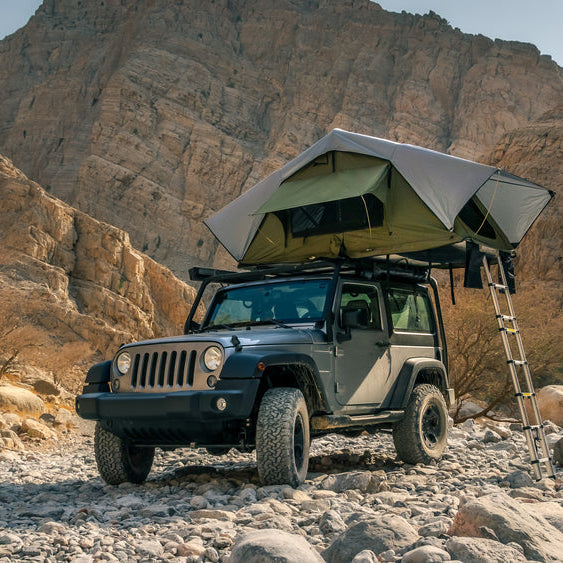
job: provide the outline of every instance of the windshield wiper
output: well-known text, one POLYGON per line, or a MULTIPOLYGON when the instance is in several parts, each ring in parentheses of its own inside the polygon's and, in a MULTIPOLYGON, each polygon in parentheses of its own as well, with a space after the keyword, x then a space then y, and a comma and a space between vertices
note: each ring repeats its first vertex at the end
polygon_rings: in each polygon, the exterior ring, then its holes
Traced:
POLYGON ((233 326, 225 324, 215 324, 211 325, 205 326, 202 332, 212 329, 221 328, 233 331, 235 329, 233 326))
POLYGON ((246 327, 273 324, 283 328, 291 329, 292 327, 288 325, 282 321, 272 318, 267 319, 252 321, 245 321, 232 324, 237 327, 246 327))
POLYGON ((291 328, 291 327, 282 321, 272 318, 268 318, 270 319, 265 319, 260 321, 256 321, 252 324, 260 325, 261 324, 274 324, 280 327, 285 328, 291 328))

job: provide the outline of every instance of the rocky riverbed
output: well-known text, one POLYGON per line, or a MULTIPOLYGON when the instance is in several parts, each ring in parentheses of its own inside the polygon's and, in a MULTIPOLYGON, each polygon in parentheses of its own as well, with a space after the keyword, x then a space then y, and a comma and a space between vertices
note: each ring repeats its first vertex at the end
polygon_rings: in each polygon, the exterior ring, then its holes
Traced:
MULTIPOLYGON (((158 453, 148 481, 142 485, 107 486, 98 476, 93 453, 92 426, 83 426, 49 441, 23 442, 23 450, 5 447, 0 453, 0 562, 17 561, 153 561, 170 560, 189 562, 317 561, 365 563, 379 561, 417 562, 450 560, 467 561, 563 561, 563 478, 531 481, 525 445, 521 433, 505 424, 467 422, 451 429, 448 451, 441 462, 426 466, 410 466, 396 461, 390 434, 364 435, 354 438, 332 435, 313 441, 310 471, 306 483, 297 489, 286 486, 260 487, 253 454, 241 454, 234 450, 217 458, 203 450, 185 449, 158 453)), ((555 444, 563 435, 563 429, 549 424, 549 442, 555 444)))

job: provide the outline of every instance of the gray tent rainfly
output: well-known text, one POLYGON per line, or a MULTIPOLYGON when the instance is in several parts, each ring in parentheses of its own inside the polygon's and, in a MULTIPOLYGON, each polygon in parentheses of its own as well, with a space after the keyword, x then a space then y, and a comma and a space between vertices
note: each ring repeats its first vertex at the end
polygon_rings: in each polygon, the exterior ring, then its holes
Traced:
POLYGON ((400 254, 431 261, 436 265, 455 262, 461 266, 459 249, 464 241, 476 242, 501 251, 510 251, 515 248, 554 194, 543 187, 495 168, 419 147, 335 129, 282 168, 259 183, 205 222, 214 234, 241 266, 300 262, 321 258, 347 257, 352 258, 400 254))

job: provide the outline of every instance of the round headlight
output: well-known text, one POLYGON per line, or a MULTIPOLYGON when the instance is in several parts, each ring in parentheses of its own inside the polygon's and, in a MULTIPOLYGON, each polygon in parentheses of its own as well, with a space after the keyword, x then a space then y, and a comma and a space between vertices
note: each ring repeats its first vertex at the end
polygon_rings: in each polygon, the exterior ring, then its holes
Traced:
POLYGON ((131 363, 131 357, 128 352, 124 352, 118 356, 116 361, 116 365, 118 370, 121 374, 126 374, 130 367, 131 363))
POLYGON ((220 367, 222 363, 222 353, 221 349, 216 346, 210 346, 205 352, 203 356, 204 365, 209 371, 214 371, 220 367))

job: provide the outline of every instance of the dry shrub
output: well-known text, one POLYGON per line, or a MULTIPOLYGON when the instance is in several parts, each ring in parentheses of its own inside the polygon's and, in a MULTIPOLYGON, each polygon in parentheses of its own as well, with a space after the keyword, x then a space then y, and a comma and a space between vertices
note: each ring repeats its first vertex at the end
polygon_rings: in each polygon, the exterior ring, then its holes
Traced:
MULTIPOLYGON (((457 402, 454 411, 454 418, 458 423, 465 419, 459 416, 459 411, 464 402, 471 398, 484 401, 483 415, 500 405, 510 405, 514 408, 512 379, 508 368, 491 298, 487 289, 479 290, 456 287, 456 303, 453 307, 445 290, 442 298, 444 313, 444 320, 449 350, 449 367, 450 379, 456 393, 457 402)), ((543 284, 539 287, 527 284, 518 286, 518 292, 513 297, 515 312, 535 388, 563 382, 563 349, 560 336, 563 326, 561 291, 543 284)), ((520 359, 515 338, 509 334, 509 340, 514 359, 520 359)), ((498 294, 502 312, 508 314, 504 295, 498 294)), ((522 369, 517 367, 523 387, 522 369)))
POLYGON ((27 322, 26 319, 20 317, 13 311, 4 311, 3 319, 0 328, 0 380, 5 376, 16 363, 22 360, 22 357, 32 349, 42 346, 42 335, 41 331, 27 322))
POLYGON ((75 394, 81 390, 84 380, 85 369, 88 363, 84 358, 90 358, 92 354, 92 350, 89 344, 84 341, 71 341, 55 347, 46 347, 36 348, 26 355, 27 361, 35 366, 40 367, 52 373, 53 381, 56 384, 75 394))
POLYGON ((53 382, 74 393, 78 391, 83 380, 83 369, 77 370, 79 366, 84 367, 92 357, 93 352, 89 343, 83 340, 77 340, 61 342, 42 327, 38 319, 28 316, 21 316, 14 306, 10 307, 6 302, 0 306, 0 370, 0 380, 12 370, 16 365, 20 366, 30 365, 52 373, 53 382))

